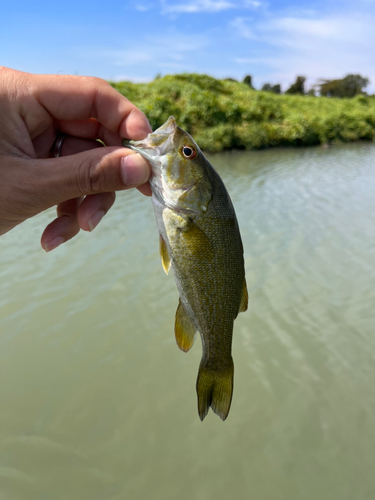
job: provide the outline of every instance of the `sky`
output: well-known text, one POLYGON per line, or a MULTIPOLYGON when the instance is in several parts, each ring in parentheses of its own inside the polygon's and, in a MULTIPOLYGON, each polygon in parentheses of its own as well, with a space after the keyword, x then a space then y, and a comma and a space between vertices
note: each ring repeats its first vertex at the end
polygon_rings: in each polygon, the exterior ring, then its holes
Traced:
POLYGON ((369 93, 375 93, 375 0, 312 0, 155 0, 105 1, 88 0, 56 2, 19 0, 2 4, 0 20, 0 65, 34 73, 50 73, 91 75, 114 81, 124 80, 147 82, 160 75, 188 72, 205 73, 217 78, 233 78, 241 80, 248 74, 252 75, 254 87, 261 88, 264 83, 281 84, 284 91, 294 82, 297 75, 306 76, 307 89, 321 79, 341 78, 350 73, 358 73, 370 79, 369 93))

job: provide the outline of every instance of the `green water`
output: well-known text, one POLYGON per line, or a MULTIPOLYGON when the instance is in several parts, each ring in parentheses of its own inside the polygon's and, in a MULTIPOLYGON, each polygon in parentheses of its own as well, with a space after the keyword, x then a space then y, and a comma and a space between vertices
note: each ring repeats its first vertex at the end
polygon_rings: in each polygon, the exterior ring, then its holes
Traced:
POLYGON ((164 274, 158 254, 158 238, 150 200, 136 191, 120 193, 114 208, 92 234, 83 234, 47 255, 39 246, 40 233, 53 215, 52 210, 0 237, 0 500, 228 500, 365 500, 375 495, 375 145, 361 144, 329 148, 233 153, 210 157, 227 186, 236 209, 244 242, 250 308, 236 319, 233 346, 235 366, 235 389, 231 412, 224 423, 211 411, 202 424, 196 410, 195 382, 201 353, 200 339, 187 355, 178 350, 173 337, 174 315, 178 299, 173 278, 164 274))

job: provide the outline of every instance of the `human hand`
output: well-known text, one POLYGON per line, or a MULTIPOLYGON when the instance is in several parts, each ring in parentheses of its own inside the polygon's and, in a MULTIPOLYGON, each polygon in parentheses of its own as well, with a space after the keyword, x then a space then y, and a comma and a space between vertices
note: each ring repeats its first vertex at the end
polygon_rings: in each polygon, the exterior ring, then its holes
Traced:
POLYGON ((91 231, 114 203, 116 190, 122 190, 137 186, 143 194, 151 195, 149 184, 150 166, 141 156, 128 149, 122 147, 122 139, 142 140, 152 130, 144 114, 106 82, 98 78, 62 75, 34 75, 0 67, 0 236, 25 220, 57 204, 57 218, 47 226, 43 233, 41 243, 44 250, 49 251, 76 235, 80 229, 91 231), (51 158, 51 149, 58 131, 67 135, 63 141, 60 158, 51 158), (100 139, 106 146, 99 143, 96 139, 100 139))

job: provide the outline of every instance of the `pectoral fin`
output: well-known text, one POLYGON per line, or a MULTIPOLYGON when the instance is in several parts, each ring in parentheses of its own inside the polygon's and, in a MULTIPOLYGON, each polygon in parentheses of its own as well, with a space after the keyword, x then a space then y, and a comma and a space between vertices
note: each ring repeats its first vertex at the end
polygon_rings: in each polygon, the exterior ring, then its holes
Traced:
POLYGON ((214 249, 210 241, 202 229, 199 228, 192 219, 188 219, 184 224, 179 226, 180 235, 183 239, 185 248, 190 258, 199 259, 203 259, 207 261, 211 260, 214 256, 214 249))
POLYGON ((244 276, 243 284, 241 301, 239 309, 239 314, 240 312, 244 312, 247 310, 248 306, 248 294, 246 280, 244 276))
POLYGON ((175 336, 178 347, 184 352, 188 352, 194 343, 196 332, 196 328, 187 314, 180 300, 176 311, 175 326, 175 336))
POLYGON ((160 234, 159 237, 159 249, 163 268, 166 274, 168 275, 169 269, 170 271, 171 263, 170 258, 168 252, 165 241, 164 240, 160 234))

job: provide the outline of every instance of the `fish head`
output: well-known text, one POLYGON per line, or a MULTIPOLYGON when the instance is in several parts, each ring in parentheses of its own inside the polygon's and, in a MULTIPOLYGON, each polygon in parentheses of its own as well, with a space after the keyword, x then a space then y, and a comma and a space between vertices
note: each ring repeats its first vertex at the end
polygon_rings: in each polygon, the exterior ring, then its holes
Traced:
POLYGON ((174 118, 170 117, 164 124, 141 141, 123 141, 123 145, 137 152, 150 163, 152 170, 152 175, 150 179, 150 184, 154 195, 168 207, 176 210, 197 212, 206 211, 212 196, 212 189, 207 174, 207 161, 200 149, 191 136, 178 126, 174 118))

